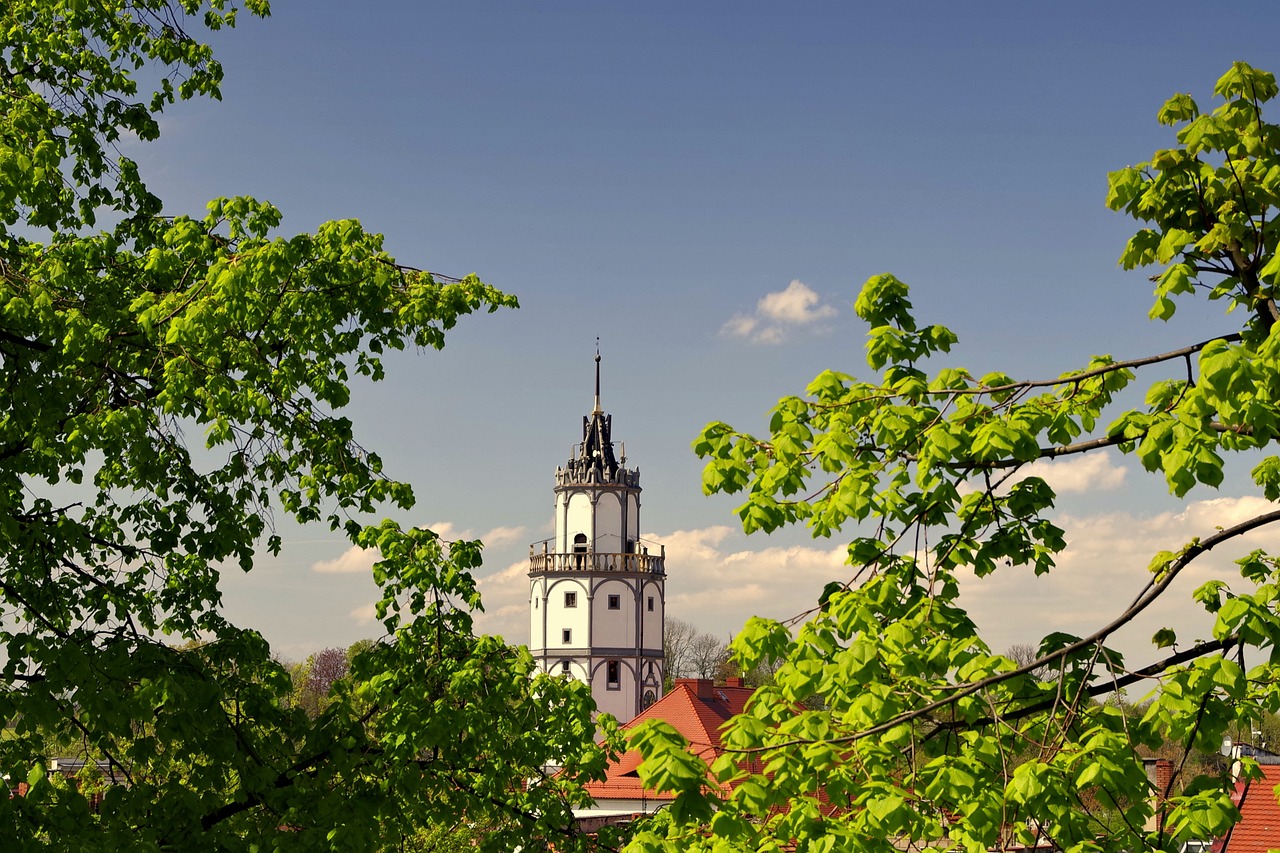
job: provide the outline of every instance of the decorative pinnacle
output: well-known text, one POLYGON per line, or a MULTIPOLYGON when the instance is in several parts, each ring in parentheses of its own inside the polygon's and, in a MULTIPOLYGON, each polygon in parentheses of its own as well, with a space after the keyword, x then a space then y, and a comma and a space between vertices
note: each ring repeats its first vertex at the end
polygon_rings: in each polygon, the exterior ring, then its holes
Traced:
POLYGON ((599 345, 599 339, 598 335, 596 340, 595 371, 595 390, 593 414, 598 414, 602 413, 600 401, 600 365, 601 359, 599 345))

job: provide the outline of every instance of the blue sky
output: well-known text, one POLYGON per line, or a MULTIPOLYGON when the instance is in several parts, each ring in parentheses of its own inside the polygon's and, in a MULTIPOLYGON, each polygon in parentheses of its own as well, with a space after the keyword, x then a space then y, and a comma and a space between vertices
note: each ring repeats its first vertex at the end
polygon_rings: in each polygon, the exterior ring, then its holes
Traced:
MULTIPOLYGON (((1213 81, 1236 59, 1280 71, 1274 37, 1280 14, 1261 4, 1115 3, 423 3, 277 0, 273 16, 215 38, 226 73, 223 102, 184 104, 165 113, 161 142, 139 149, 140 163, 172 213, 197 211, 214 195, 253 194, 283 208, 286 231, 310 230, 325 219, 359 217, 402 262, 454 275, 472 272, 521 298, 521 310, 467 320, 442 352, 396 357, 382 386, 358 388, 350 413, 365 443, 417 489, 419 504, 403 521, 492 536, 486 559, 487 627, 521 642, 527 586, 518 567, 529 543, 548 535, 553 469, 566 458, 590 403, 595 336, 602 340, 605 406, 643 479, 645 533, 669 541, 669 613, 725 635, 755 611, 786 617, 839 569, 834 542, 811 543, 803 531, 746 539, 736 529, 732 499, 704 499, 689 441, 711 419, 762 430, 771 404, 828 367, 864 374, 861 328, 849 307, 866 277, 889 270, 910 283, 920 318, 949 325, 961 336, 954 363, 1035 378, 1079 366, 1095 351, 1130 357, 1169 349, 1234 327, 1215 308, 1184 308, 1171 324, 1149 324, 1146 272, 1123 273, 1114 262, 1134 224, 1104 207, 1106 174, 1172 143, 1153 116, 1169 94, 1188 90, 1207 106, 1213 81)), ((354 554, 320 572, 314 566, 342 559, 347 545, 326 531, 285 528, 286 554, 228 582, 227 608, 291 656, 375 633, 366 616, 375 591, 354 554)), ((1189 522, 1131 460, 1115 457, 1062 496, 1065 514, 1093 530, 1125 511, 1129 534, 1147 523, 1154 545, 1189 522)), ((1018 580, 988 603, 995 645, 1027 638, 1036 625, 1002 617, 1010 603, 1098 585, 1082 568, 1035 589, 1018 580)), ((1137 587, 1147 556, 1130 566, 1089 567, 1137 587)), ((1122 586, 1079 611, 1113 603, 1122 586)))

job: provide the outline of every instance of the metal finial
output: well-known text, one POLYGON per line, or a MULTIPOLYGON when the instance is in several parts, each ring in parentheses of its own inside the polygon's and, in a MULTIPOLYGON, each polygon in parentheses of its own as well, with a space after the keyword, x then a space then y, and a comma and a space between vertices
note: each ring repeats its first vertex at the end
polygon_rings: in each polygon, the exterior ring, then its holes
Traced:
POLYGON ((598 335, 596 339, 595 372, 595 390, 593 414, 598 414, 602 412, 600 401, 600 364, 601 360, 600 351, 599 339, 598 335))

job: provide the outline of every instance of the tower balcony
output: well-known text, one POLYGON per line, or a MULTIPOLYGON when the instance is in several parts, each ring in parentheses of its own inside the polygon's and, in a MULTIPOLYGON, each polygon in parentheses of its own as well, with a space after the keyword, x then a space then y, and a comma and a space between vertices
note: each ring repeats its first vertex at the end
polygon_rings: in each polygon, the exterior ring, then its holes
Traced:
POLYGON ((647 552, 631 553, 587 552, 554 553, 548 551, 537 552, 533 546, 530 550, 530 575, 547 572, 605 572, 665 574, 665 553, 652 554, 647 552))

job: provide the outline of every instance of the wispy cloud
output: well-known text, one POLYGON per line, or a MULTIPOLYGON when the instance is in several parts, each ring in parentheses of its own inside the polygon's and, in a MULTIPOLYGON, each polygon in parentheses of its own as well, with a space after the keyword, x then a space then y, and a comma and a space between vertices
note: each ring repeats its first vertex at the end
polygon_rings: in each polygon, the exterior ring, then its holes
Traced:
MULTIPOLYGON (((1015 483, 1032 476, 1041 478, 1058 494, 1112 491, 1119 489, 1125 484, 1128 468, 1116 462, 1118 454, 1100 452, 1055 460, 1039 460, 1025 466, 1000 489, 1003 494, 1015 483)), ((961 483, 960 491, 965 494, 975 489, 971 482, 961 483)))
POLYGON ((434 531, 442 540, 449 541, 477 539, 481 540, 486 547, 498 547, 520 541, 526 532, 527 528, 520 526, 498 526, 478 535, 471 528, 460 528, 451 521, 439 521, 426 525, 427 529, 434 531))
POLYGON ((1093 453, 1066 459, 1035 461, 1022 470, 1023 476, 1036 476, 1044 479, 1058 494, 1098 491, 1113 491, 1123 486, 1127 472, 1126 466, 1115 464, 1113 456, 1101 453, 1093 453))
POLYGON ((732 337, 748 338, 752 343, 771 345, 783 343, 791 332, 801 327, 811 327, 836 315, 838 311, 832 306, 823 304, 818 294, 800 280, 793 280, 785 289, 767 294, 759 300, 753 313, 733 315, 721 328, 721 334, 732 337))
POLYGON ((376 614, 376 604, 371 602, 352 609, 348 614, 351 619, 360 624, 373 624, 377 621, 376 614))
POLYGON ((339 556, 330 560, 319 561, 312 564, 311 569, 320 573, 341 574, 365 572, 371 571, 373 564, 380 558, 377 549, 367 549, 356 546, 351 546, 339 556))
POLYGON ((514 543, 520 542, 525 536, 527 528, 522 526, 513 527, 496 527, 488 531, 479 537, 486 547, 495 548, 514 543))
MULTIPOLYGON (((351 546, 336 558, 314 562, 310 567, 314 572, 330 574, 351 574, 371 571, 374 564, 380 556, 377 550, 351 546)), ((495 527, 478 537, 486 546, 497 547, 519 541, 526 531, 526 527, 495 527)), ((427 529, 433 530, 442 540, 449 541, 474 538, 472 531, 458 528, 454 523, 447 521, 440 521, 427 525, 427 529)))

